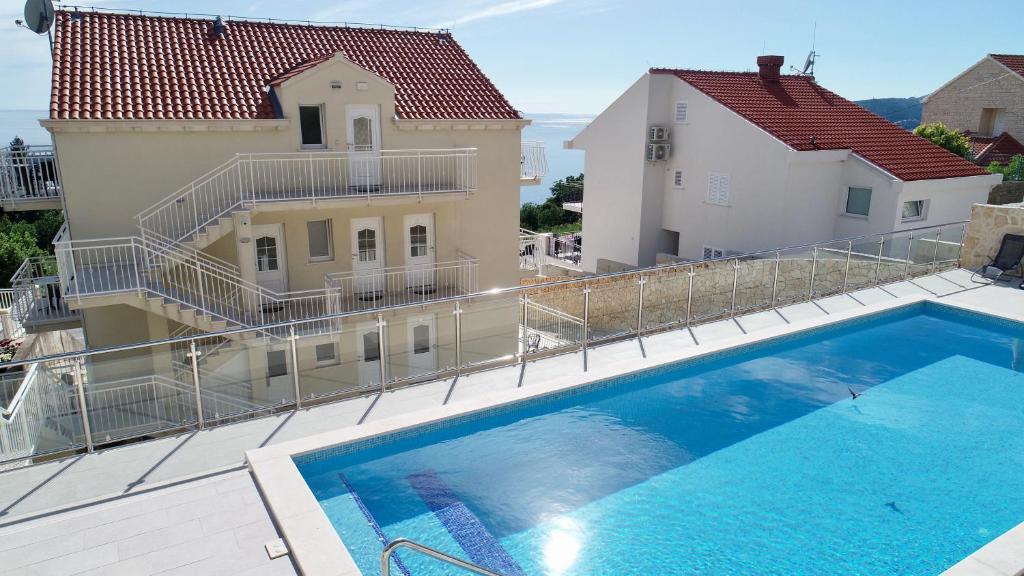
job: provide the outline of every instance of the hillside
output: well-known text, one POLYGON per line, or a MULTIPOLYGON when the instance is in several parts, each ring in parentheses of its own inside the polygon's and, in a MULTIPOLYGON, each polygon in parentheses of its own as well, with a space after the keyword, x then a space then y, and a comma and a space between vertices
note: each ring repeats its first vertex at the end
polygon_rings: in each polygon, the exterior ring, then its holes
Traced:
POLYGON ((909 98, 880 98, 856 101, 857 104, 875 113, 906 129, 911 130, 920 124, 922 108, 922 97, 911 97, 909 98))

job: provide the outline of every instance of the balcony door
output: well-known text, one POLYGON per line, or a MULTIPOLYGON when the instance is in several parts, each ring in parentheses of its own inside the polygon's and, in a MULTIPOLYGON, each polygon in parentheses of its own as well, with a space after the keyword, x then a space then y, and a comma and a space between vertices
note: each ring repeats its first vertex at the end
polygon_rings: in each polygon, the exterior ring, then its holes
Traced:
POLYGON ((278 293, 287 292, 287 264, 283 228, 283 224, 270 224, 268 225, 256 225, 252 227, 253 232, 256 267, 256 283, 266 289, 278 293))
POLYGON ((385 278, 383 270, 385 264, 383 230, 382 217, 352 218, 350 228, 351 232, 353 289, 357 297, 374 299, 382 295, 385 291, 385 278))
POLYGON ((357 192, 373 192, 381 183, 380 132, 377 106, 359 105, 347 105, 346 110, 347 134, 349 185, 354 187, 357 192))
POLYGON ((437 345, 436 322, 434 314, 409 317, 407 323, 408 358, 409 376, 416 376, 436 371, 437 367, 437 345))
POLYGON ((435 270, 434 219, 432 214, 411 214, 404 217, 405 263, 407 268, 406 277, 406 287, 415 293, 420 294, 435 292, 435 270))

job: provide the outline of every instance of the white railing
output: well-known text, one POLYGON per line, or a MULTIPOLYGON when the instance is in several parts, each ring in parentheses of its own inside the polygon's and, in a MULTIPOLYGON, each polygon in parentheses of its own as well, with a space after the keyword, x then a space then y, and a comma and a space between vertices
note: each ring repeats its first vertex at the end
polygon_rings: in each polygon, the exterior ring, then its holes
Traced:
POLYGON ((325 275, 325 282, 330 296, 333 312, 364 310, 413 302, 422 302, 472 293, 477 290, 478 260, 460 252, 456 260, 432 264, 399 266, 366 270, 331 273, 325 275))
POLYGON ((525 347, 527 352, 580 344, 584 337, 584 320, 562 311, 542 305, 524 298, 521 324, 526 338, 525 347))
POLYGON ((540 141, 521 141, 520 179, 525 180, 539 180, 547 174, 548 169, 544 147, 544 143, 540 141))
POLYGON ((54 437, 64 436, 63 448, 72 447, 79 435, 77 412, 77 405, 74 400, 74 385, 68 385, 59 370, 51 370, 42 363, 34 363, 24 372, 4 374, 0 380, 1 397, 6 400, 4 409, 0 413, 0 463, 0 470, 20 465, 18 460, 30 458, 39 453, 38 444, 46 428, 50 429, 54 437))
POLYGON ((79 319, 79 313, 68 306, 60 284, 56 256, 51 256, 26 258, 11 279, 14 295, 10 311, 10 317, 12 321, 23 328, 31 325, 71 321, 79 319))
POLYGON ((582 232, 575 232, 564 234, 553 234, 548 241, 547 246, 547 256, 552 259, 557 260, 556 264, 560 266, 576 269, 581 269, 582 255, 583 236, 582 232))
POLYGON ((521 228, 519 240, 519 257, 520 269, 525 270, 540 270, 544 262, 546 255, 547 235, 540 234, 521 228))
POLYGON ((61 193, 61 184, 52 146, 23 145, 0 148, 0 201, 9 202, 24 202, 59 198, 61 193))
POLYGON ((148 242, 155 238, 172 245, 185 241, 208 225, 242 207, 259 203, 303 200, 310 201, 350 198, 371 198, 385 196, 419 196, 442 193, 469 193, 476 190, 477 174, 477 151, 474 147, 457 149, 389 150, 358 152, 319 152, 239 154, 138 215, 139 224, 144 240, 148 242))

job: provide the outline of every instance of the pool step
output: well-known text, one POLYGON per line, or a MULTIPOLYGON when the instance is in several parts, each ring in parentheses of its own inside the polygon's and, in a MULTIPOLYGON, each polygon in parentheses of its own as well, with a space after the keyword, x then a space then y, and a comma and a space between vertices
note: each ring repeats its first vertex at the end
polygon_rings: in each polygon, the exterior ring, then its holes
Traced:
POLYGON ((429 470, 409 475, 408 481, 428 507, 469 557, 470 561, 506 576, 525 576, 524 571, 493 535, 487 529, 475 514, 460 500, 455 495, 433 470, 429 470))
MULTIPOLYGON (((369 511, 357 493, 344 475, 341 473, 338 474, 340 480, 347 490, 373 530, 382 546, 382 551, 391 541, 369 511)), ((399 557, 396 551, 392 556, 393 561, 403 575, 404 576, 411 576, 410 571, 399 557)))

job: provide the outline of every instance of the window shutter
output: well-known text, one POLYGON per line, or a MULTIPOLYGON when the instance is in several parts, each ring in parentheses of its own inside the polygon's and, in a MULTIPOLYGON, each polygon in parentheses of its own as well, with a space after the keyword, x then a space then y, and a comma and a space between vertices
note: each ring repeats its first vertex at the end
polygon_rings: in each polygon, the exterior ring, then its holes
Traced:
POLYGON ((674 118, 676 123, 682 123, 687 121, 688 103, 685 101, 676 101, 674 109, 674 118))
POLYGON ((707 200, 710 204, 729 205, 729 196, 730 178, 728 174, 714 173, 709 173, 708 181, 707 200))

